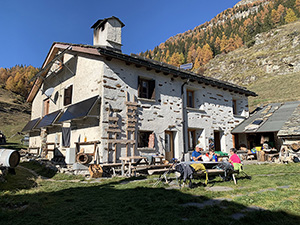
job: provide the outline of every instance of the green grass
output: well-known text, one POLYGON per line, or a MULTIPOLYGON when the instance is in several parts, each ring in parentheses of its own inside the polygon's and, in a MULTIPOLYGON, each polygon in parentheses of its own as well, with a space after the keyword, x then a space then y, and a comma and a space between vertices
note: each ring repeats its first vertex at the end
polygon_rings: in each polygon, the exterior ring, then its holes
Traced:
POLYGON ((288 74, 283 76, 279 76, 269 77, 263 78, 257 81, 253 84, 247 87, 249 89, 253 91, 259 95, 259 97, 249 97, 249 106, 252 107, 259 104, 266 104, 272 102, 276 102, 295 101, 300 99, 300 94, 297 90, 299 89, 300 84, 299 73, 288 74))
POLYGON ((21 140, 24 136, 17 133, 23 129, 26 124, 30 119, 30 110, 31 106, 27 103, 21 101, 19 96, 13 93, 2 88, 0 88, 0 109, 1 107, 0 116, 0 129, 6 137, 8 144, 0 147, 6 148, 19 149, 26 147, 21 144, 21 140))
MULTIPOLYGON (((245 170, 253 179, 238 179, 237 186, 230 182, 222 182, 218 178, 209 182, 208 187, 219 186, 233 187, 233 191, 221 192, 207 191, 202 184, 195 188, 169 189, 169 185, 161 183, 157 186, 152 186, 156 181, 155 177, 128 178, 121 178, 101 179, 98 183, 93 180, 85 180, 81 177, 62 174, 56 174, 49 180, 36 179, 33 175, 21 168, 17 168, 17 176, 9 175, 6 183, 0 184, 0 224, 114 224, 226 224, 297 224, 300 219, 300 196, 299 191, 300 165, 296 164, 280 165, 272 164, 264 165, 246 165, 245 170), (183 207, 182 204, 194 202, 199 203, 216 198, 229 198, 233 201, 222 201, 219 205, 207 206, 202 210, 193 206, 183 207), (266 209, 262 211, 247 212, 244 217, 239 220, 233 220, 230 216, 250 206, 256 206, 266 209), (56 176, 57 181, 53 180, 56 176)), ((21 165, 30 168, 39 174, 45 172, 45 168, 40 168, 31 163, 21 165)))

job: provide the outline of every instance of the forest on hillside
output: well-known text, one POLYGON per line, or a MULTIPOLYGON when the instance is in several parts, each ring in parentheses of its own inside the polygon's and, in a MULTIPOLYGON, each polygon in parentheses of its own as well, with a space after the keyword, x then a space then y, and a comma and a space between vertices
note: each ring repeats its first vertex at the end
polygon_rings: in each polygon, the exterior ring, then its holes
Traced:
POLYGON ((161 44, 153 49, 139 54, 141 56, 171 64, 178 67, 183 64, 188 63, 193 63, 193 71, 203 72, 203 66, 218 54, 225 54, 238 48, 244 45, 251 47, 255 42, 254 38, 257 34, 268 31, 279 26, 296 21, 300 16, 300 0, 262 0, 245 5, 238 6, 226 10, 219 14, 210 21, 203 24, 193 29, 169 38, 166 42, 161 44))
POLYGON ((9 68, 0 68, 0 87, 13 92, 21 96, 25 99, 26 99, 32 87, 33 83, 33 81, 31 80, 34 76, 39 70, 39 69, 34 67, 30 65, 30 66, 17 65, 13 67, 8 69, 9 68))

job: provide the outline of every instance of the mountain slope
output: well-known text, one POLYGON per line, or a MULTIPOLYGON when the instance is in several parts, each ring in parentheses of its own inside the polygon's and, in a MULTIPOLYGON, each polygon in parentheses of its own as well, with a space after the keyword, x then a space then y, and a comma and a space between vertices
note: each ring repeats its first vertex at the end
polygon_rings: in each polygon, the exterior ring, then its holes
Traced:
POLYGON ((249 104, 252 106, 262 103, 300 100, 300 94, 299 90, 300 84, 300 20, 277 28, 267 32, 256 35, 255 40, 252 47, 244 46, 227 54, 223 54, 219 55, 210 61, 206 66, 206 70, 204 75, 227 81, 244 86, 257 93, 259 96, 255 98, 250 98, 249 104))
POLYGON ((295 21, 297 17, 300 18, 300 0, 249 0, 244 0, 236 4, 233 8, 228 9, 217 15, 210 21, 198 26, 193 29, 169 38, 167 41, 157 46, 152 50, 140 53, 141 56, 168 63, 177 66, 186 63, 193 63, 193 71, 197 71, 218 54, 227 53, 239 48, 244 45, 251 45, 255 36, 260 33, 268 31, 273 28, 295 21))
POLYGON ((26 124, 30 119, 30 105, 27 103, 23 103, 21 97, 13 93, 2 88, 0 88, 0 131, 2 131, 6 137, 8 142, 20 142, 20 139, 24 136, 16 134, 21 131, 26 124))

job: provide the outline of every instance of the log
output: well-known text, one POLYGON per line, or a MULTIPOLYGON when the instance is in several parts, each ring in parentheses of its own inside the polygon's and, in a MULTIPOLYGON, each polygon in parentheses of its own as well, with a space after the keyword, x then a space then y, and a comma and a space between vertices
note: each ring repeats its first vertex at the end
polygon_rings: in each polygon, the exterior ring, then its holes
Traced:
POLYGON ((265 152, 263 151, 257 151, 257 161, 264 162, 265 160, 265 152))
POLYGON ((98 164, 91 164, 89 167, 89 171, 91 178, 98 178, 102 177, 103 171, 102 167, 98 164))

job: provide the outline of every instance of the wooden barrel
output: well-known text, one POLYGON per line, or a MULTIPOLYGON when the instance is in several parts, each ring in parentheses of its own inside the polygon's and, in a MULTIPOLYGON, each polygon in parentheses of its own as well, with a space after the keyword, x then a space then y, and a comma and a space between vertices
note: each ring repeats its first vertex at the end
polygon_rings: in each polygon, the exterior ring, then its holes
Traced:
POLYGON ((10 167, 14 168, 15 167, 19 164, 20 160, 20 156, 19 152, 15 150, 5 149, 1 149, 0 152, 0 166, 6 167, 10 167))

